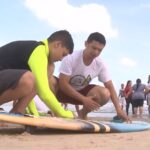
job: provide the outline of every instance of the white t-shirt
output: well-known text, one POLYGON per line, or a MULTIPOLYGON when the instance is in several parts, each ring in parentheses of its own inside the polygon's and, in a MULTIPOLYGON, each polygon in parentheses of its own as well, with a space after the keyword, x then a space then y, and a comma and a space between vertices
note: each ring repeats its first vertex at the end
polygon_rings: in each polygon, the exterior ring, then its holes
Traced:
POLYGON ((83 50, 79 51, 75 51, 70 55, 66 56, 62 61, 60 68, 60 73, 67 75, 71 77, 70 79, 70 83, 76 90, 80 90, 87 86, 93 78, 98 77, 99 81, 104 83, 109 81, 110 79, 110 77, 106 66, 100 57, 95 58, 91 64, 87 66, 84 64, 83 59, 83 50))

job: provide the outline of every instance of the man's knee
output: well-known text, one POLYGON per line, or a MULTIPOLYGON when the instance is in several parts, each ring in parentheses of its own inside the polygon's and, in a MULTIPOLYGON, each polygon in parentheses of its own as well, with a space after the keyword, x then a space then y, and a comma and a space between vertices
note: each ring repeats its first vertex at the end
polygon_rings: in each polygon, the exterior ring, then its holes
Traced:
POLYGON ((98 102, 101 106, 105 105, 110 99, 110 93, 108 89, 103 87, 99 87, 98 85, 97 90, 96 94, 97 92, 96 97, 98 98, 96 98, 98 102))
POLYGON ((104 98, 107 102, 110 98, 110 92, 106 87, 103 92, 104 98))
POLYGON ((100 106, 101 104, 101 106, 106 104, 110 99, 110 93, 108 89, 106 88, 105 88, 102 93, 102 100, 100 106))

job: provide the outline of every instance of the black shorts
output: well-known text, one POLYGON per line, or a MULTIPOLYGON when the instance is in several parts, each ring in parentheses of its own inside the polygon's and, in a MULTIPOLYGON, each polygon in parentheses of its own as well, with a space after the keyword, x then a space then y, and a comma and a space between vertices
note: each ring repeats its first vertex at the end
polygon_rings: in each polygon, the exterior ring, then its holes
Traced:
POLYGON ((133 102, 133 107, 139 107, 143 106, 144 100, 145 99, 134 99, 133 102))
POLYGON ((18 82, 21 77, 24 73, 28 71, 29 70, 10 69, 4 69, 6 70, 1 70, 0 73, 0 95, 6 90, 10 88, 12 89, 16 88, 18 82))

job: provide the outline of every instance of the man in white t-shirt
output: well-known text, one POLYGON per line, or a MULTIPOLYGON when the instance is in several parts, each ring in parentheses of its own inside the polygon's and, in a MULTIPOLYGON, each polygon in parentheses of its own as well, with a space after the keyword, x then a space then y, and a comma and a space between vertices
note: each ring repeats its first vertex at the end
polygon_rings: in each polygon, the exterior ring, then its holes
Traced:
POLYGON ((105 38, 101 33, 96 32, 91 34, 90 35, 85 43, 85 49, 80 51, 74 51, 73 54, 69 55, 63 59, 62 63, 60 68, 59 83, 60 88, 57 93, 57 97, 59 101, 65 103, 69 103, 77 105, 83 105, 83 109, 81 109, 78 113, 80 118, 85 119, 86 119, 88 113, 92 111, 97 110, 102 106, 107 103, 110 98, 111 98, 114 105, 116 109, 117 113, 118 116, 127 121, 131 121, 130 120, 127 116, 121 109, 117 95, 110 77, 105 64, 100 57, 98 57, 101 53, 106 43, 105 38), (98 77, 99 81, 103 83, 104 87, 102 86, 90 84, 90 82, 96 77, 98 77))

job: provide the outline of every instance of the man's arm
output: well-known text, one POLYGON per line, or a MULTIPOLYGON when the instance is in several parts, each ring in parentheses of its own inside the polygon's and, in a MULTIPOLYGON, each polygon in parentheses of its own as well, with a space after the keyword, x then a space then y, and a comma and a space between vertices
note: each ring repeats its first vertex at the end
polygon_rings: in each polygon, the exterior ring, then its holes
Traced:
POLYGON ((121 107, 119 103, 119 99, 118 98, 113 84, 111 80, 105 83, 104 84, 107 89, 108 87, 108 89, 110 92, 111 99, 114 105, 118 115, 119 116, 121 117, 128 122, 129 120, 130 122, 130 120, 126 114, 121 110, 121 107))
POLYGON ((112 81, 107 81, 109 82, 104 83, 105 87, 109 89, 110 93, 111 99, 115 107, 117 112, 121 110, 121 109, 117 95, 113 84, 112 81))
POLYGON ((92 98, 84 96, 77 91, 71 86, 69 82, 70 80, 70 76, 68 76, 64 74, 60 73, 59 80, 59 86, 64 93, 70 97, 71 97, 82 103, 83 103, 83 104, 87 109, 93 111, 91 110, 95 110, 99 108, 100 106, 97 102, 93 101, 92 98))

